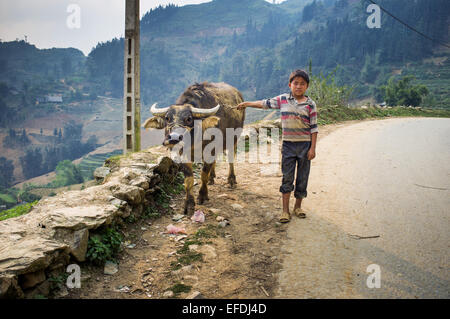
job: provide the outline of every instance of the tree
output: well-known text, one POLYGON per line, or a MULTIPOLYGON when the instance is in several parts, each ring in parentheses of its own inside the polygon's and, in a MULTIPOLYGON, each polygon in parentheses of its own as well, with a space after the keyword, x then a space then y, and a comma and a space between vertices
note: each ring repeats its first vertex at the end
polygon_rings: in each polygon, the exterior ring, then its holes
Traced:
POLYGON ((6 188, 10 187, 14 179, 14 173, 13 175, 14 170, 14 166, 12 161, 7 159, 3 157, 0 157, 0 187, 2 187, 6 188))
POLYGON ((51 183, 58 187, 76 184, 83 183, 84 181, 80 169, 69 160, 65 160, 58 163, 56 167, 56 175, 57 173, 56 179, 51 183))
POLYGON ((32 150, 34 149, 27 149, 25 155, 19 159, 22 165, 22 170, 24 175, 26 179, 32 178, 38 176, 42 173, 42 163, 43 159, 41 151, 38 149, 32 150))
POLYGON ((414 76, 410 75, 404 77, 398 81, 396 83, 393 78, 390 78, 387 85, 381 87, 381 90, 384 91, 384 97, 387 104, 393 106, 398 105, 413 106, 417 106, 421 104, 423 97, 427 95, 429 91, 427 87, 423 85, 416 85, 414 86, 411 82, 416 79, 414 76))
POLYGON ((61 62, 61 69, 64 75, 66 76, 72 73, 72 63, 69 57, 68 56, 64 56, 61 62))

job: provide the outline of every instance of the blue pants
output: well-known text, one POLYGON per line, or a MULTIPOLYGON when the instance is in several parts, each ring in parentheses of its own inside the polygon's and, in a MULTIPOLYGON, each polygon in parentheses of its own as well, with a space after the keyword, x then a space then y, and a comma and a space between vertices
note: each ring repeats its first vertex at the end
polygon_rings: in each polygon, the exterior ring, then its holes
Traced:
POLYGON ((311 146, 311 142, 297 142, 283 141, 282 148, 282 175, 283 173, 282 184, 279 191, 282 193, 291 193, 294 189, 294 185, 293 185, 296 166, 297 170, 295 185, 295 191, 294 194, 295 198, 303 198, 307 196, 307 187, 310 168, 310 160, 307 159, 307 154, 311 146))

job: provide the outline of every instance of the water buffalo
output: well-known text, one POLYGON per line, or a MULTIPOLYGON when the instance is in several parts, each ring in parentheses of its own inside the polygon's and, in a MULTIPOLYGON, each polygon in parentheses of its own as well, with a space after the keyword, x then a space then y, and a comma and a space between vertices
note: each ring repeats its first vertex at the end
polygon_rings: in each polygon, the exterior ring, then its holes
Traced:
MULTIPOLYGON (((197 83, 188 87, 176 101, 176 104, 163 108, 156 108, 156 103, 149 109, 154 116, 146 120, 143 126, 147 128, 165 129, 165 137, 163 145, 172 148, 185 139, 191 139, 190 157, 188 162, 182 164, 185 177, 186 198, 185 202, 184 213, 193 213, 195 209, 195 202, 193 194, 193 186, 194 182, 192 164, 194 157, 194 120, 202 120, 201 125, 202 132, 209 128, 217 128, 222 132, 223 140, 223 150, 227 147, 226 138, 227 128, 237 129, 243 127, 245 116, 245 110, 239 110, 231 107, 243 102, 243 96, 237 89, 225 83, 211 83, 205 82, 200 84, 197 83)), ((202 185, 199 192, 198 203, 202 204, 208 197, 207 183, 213 184, 215 175, 215 156, 213 161, 204 161, 201 176, 202 185)), ((234 188, 236 184, 233 161, 230 160, 228 180, 230 187, 234 188)), ((240 135, 233 132, 233 154, 236 155, 237 141, 240 135)), ((202 151, 211 141, 203 140, 202 151)))

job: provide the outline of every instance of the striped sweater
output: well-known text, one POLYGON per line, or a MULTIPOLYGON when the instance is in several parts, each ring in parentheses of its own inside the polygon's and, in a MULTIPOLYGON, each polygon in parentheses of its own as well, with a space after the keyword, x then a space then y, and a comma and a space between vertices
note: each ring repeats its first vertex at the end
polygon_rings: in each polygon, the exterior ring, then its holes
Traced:
POLYGON ((307 101, 299 104, 296 99, 292 95, 292 93, 286 93, 273 98, 263 100, 263 109, 280 109, 281 113, 282 131, 282 135, 283 141, 293 141, 297 142, 302 141, 311 141, 311 134, 317 132, 318 132, 317 119, 317 110, 315 102, 307 96, 307 101))

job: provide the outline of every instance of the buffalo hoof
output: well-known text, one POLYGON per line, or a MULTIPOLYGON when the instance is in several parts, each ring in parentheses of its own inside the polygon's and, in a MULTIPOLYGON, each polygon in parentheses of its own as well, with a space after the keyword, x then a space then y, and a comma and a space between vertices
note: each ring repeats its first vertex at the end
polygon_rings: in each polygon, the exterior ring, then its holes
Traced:
POLYGON ((195 202, 193 198, 193 197, 186 200, 185 199, 184 213, 185 215, 192 214, 195 212, 195 202))
POLYGON ((237 183, 235 178, 229 178, 228 181, 229 187, 233 189, 235 189, 237 186, 236 187, 237 183))
POLYGON ((209 197, 206 195, 202 195, 200 194, 198 198, 198 202, 199 204, 203 204, 204 202, 209 200, 209 197))
POLYGON ((193 206, 185 206, 184 210, 184 214, 186 215, 190 215, 194 214, 195 210, 195 207, 193 206))

